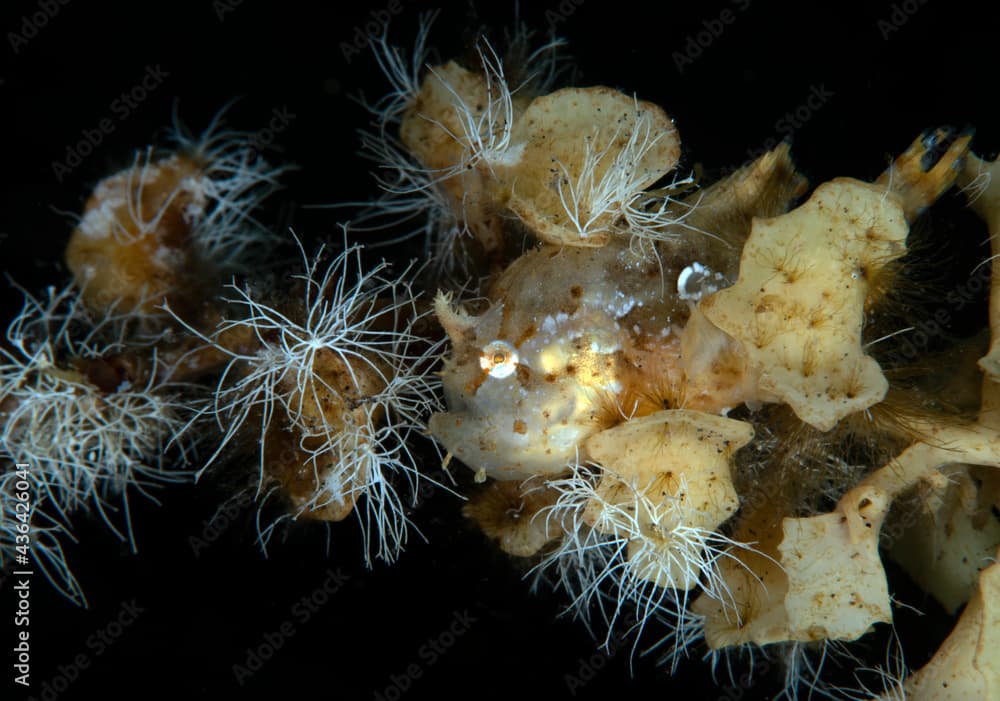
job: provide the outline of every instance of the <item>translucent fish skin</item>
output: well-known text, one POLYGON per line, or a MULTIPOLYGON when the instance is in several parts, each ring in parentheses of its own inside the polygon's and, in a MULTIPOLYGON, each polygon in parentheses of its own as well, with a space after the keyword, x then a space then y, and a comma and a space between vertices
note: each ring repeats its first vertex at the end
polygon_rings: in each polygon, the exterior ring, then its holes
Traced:
POLYGON ((573 462, 584 439, 602 429, 601 416, 615 405, 638 373, 646 355, 677 359, 680 348, 671 324, 686 316, 686 306, 663 282, 658 261, 636 256, 624 245, 611 245, 598 249, 543 247, 525 254, 506 271, 493 287, 490 307, 477 318, 438 309, 454 346, 442 376, 449 412, 435 414, 430 421, 431 432, 454 456, 490 477, 506 480, 560 474, 573 462), (481 361, 483 350, 497 340, 515 347, 518 357, 516 371, 502 378, 489 374, 481 361))

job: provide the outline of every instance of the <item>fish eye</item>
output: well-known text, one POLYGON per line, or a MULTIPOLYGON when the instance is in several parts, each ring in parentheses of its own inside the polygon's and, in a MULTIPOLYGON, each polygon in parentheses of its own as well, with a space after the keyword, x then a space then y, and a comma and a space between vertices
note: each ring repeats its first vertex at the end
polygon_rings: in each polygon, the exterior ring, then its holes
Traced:
POLYGON ((518 363, 518 353, 512 345, 505 341, 495 340, 486 345, 481 352, 480 363, 482 369, 487 371, 491 377, 500 378, 509 377, 515 370, 518 363))

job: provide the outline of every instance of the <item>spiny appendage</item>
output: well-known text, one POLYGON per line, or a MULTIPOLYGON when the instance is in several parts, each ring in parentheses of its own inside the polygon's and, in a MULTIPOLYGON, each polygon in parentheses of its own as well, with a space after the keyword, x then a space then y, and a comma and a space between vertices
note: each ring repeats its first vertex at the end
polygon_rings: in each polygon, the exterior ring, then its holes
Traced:
POLYGON ((719 684, 726 684, 733 688, 745 687, 747 680, 753 680, 774 666, 780 667, 783 671, 780 691, 772 698, 776 700, 797 701, 801 699, 825 698, 838 700, 856 697, 845 695, 847 690, 834 687, 822 680, 823 670, 831 660, 839 664, 844 662, 859 663, 858 659, 840 641, 820 640, 815 642, 789 642, 760 646, 748 643, 709 651, 705 656, 710 665, 713 678, 719 684))
MULTIPOLYGON (((450 73, 443 73, 434 68, 429 68, 429 72, 437 79, 448 96, 453 115, 448 124, 437 121, 437 126, 460 147, 458 160, 441 170, 441 176, 448 178, 482 165, 492 174, 494 166, 517 161, 524 144, 515 144, 512 138, 515 121, 523 107, 519 109, 515 104, 515 96, 527 101, 540 89, 549 85, 558 73, 559 58, 558 51, 563 45, 563 41, 552 38, 530 53, 526 60, 539 59, 541 68, 529 72, 527 64, 520 67, 520 82, 512 84, 506 73, 505 63, 486 37, 480 37, 476 43, 475 50, 479 60, 475 89, 470 92, 465 85, 452 84, 449 79, 450 73)), ((533 34, 521 27, 508 36, 508 40, 519 53, 527 53, 533 34)))
POLYGON ((424 242, 425 256, 430 262, 428 273, 433 280, 445 280, 444 286, 458 287, 472 267, 463 244, 473 237, 466 222, 464 199, 456 209, 441 186, 436 175, 417 164, 395 137, 389 134, 362 133, 362 155, 377 164, 373 175, 382 193, 375 200, 334 205, 338 206, 361 207, 362 211, 350 220, 350 229, 356 232, 399 230, 400 234, 388 240, 378 242, 380 246, 390 245, 416 237, 424 242))
POLYGON ((151 327, 164 321, 158 307, 166 298, 179 305, 197 309, 223 274, 262 267, 277 238, 254 217, 260 203, 278 188, 278 178, 287 168, 270 166, 257 152, 253 135, 221 128, 222 112, 199 137, 192 136, 178 123, 173 127, 173 149, 146 148, 137 152, 130 166, 99 181, 89 198, 63 253, 68 267, 82 287, 83 302, 100 313, 113 306, 142 309, 151 327))
MULTIPOLYGON (((511 135, 514 118, 514 109, 512 92, 504 74, 503 63, 489 42, 483 39, 476 48, 481 64, 486 99, 482 105, 473 105, 444 78, 438 76, 443 86, 450 94, 460 133, 448 133, 462 148, 462 158, 446 172, 451 176, 475 167, 482 161, 489 169, 494 163, 502 161, 511 145, 511 135)), ((431 72, 438 75, 432 67, 431 72)))
POLYGON ((837 697, 846 701, 869 701, 874 698, 884 701, 905 701, 907 696, 904 681, 909 674, 901 642, 894 629, 885 654, 884 662, 874 667, 858 665, 854 671, 856 686, 836 688, 837 697))
POLYGON ((558 192, 561 204, 571 226, 582 239, 591 239, 607 234, 622 234, 628 236, 633 247, 645 247, 651 242, 676 239, 676 226, 681 224, 690 211, 666 193, 693 184, 693 177, 675 178, 668 188, 655 193, 644 190, 651 174, 643 165, 643 161, 652 154, 661 140, 673 138, 672 132, 655 129, 652 116, 640 110, 637 99, 629 130, 625 135, 620 126, 602 150, 594 147, 594 137, 585 136, 583 161, 575 177, 566 165, 558 163, 563 175, 558 182, 558 192))
POLYGON ((656 611, 655 620, 650 622, 655 626, 653 635, 660 635, 654 642, 643 649, 643 655, 658 655, 656 662, 662 668, 668 669, 671 675, 675 674, 681 663, 689 657, 704 641, 704 617, 685 609, 679 615, 675 612, 667 611, 656 611))
POLYGON ((281 188, 280 178, 292 168, 287 165, 271 166, 261 154, 253 132, 228 129, 223 123, 228 106, 218 112, 201 134, 194 135, 182 124, 175 111, 170 138, 178 152, 196 163, 200 170, 199 186, 201 190, 200 197, 207 202, 204 212, 195 222, 192 238, 201 259, 225 271, 246 271, 263 262, 268 252, 283 239, 257 220, 255 214, 262 203, 281 188))
MULTIPOLYGON (((179 400, 176 387, 160 383, 154 368, 145 378, 110 375, 115 386, 108 384, 103 359, 123 349, 131 315, 111 313, 95 318, 85 311, 74 288, 49 289, 44 300, 25 293, 24 307, 6 330, 10 350, 0 347, 0 402, 3 424, 0 428, 0 449, 14 460, 31 464, 39 486, 53 507, 63 515, 80 508, 93 507, 119 536, 125 538, 110 517, 117 509, 108 499, 120 495, 124 502, 128 539, 132 540, 127 501, 129 488, 144 492, 150 485, 187 479, 185 470, 170 468, 163 455, 183 425, 184 404, 179 400)), ((187 445, 182 441, 176 442, 183 459, 187 445)))
POLYGON ((718 564, 724 559, 739 560, 730 552, 734 549, 753 550, 752 545, 735 541, 720 533, 684 524, 671 500, 655 504, 647 495, 651 490, 631 487, 631 499, 604 500, 598 489, 601 470, 592 466, 576 466, 569 477, 547 482, 548 487, 559 492, 559 497, 544 515, 553 535, 561 531, 562 539, 536 567, 535 572, 569 594, 572 599, 568 609, 590 626, 590 617, 596 610, 607 630, 606 645, 620 619, 634 618, 627 633, 635 633, 637 642, 648 622, 666 623, 671 630, 654 647, 674 646, 664 657, 674 668, 688 646, 701 638, 698 617, 687 609, 694 589, 698 587, 736 616, 736 605, 718 564))
POLYGON ((669 185, 653 190, 643 190, 630 197, 622 212, 626 226, 624 233, 628 236, 631 252, 644 257, 659 257, 657 243, 678 240, 685 234, 691 232, 711 238, 719 238, 687 221, 699 205, 699 197, 688 199, 681 196, 696 184, 693 173, 682 177, 678 174, 674 176, 669 185))
MULTIPOLYGON (((427 64, 431 53, 426 44, 437 11, 421 16, 412 51, 404 51, 388 41, 388 26, 372 43, 375 58, 391 89, 375 103, 363 103, 372 116, 375 131, 364 134, 372 140, 365 143, 365 149, 374 148, 377 155, 380 147, 374 142, 381 140, 396 141, 392 131, 398 130, 406 111, 414 105, 420 93, 425 72, 433 73, 449 96, 457 126, 455 130, 439 122, 433 122, 452 139, 465 148, 461 161, 444 168, 425 168, 443 180, 484 160, 501 159, 509 147, 514 114, 513 96, 518 92, 536 94, 547 92, 565 67, 559 52, 566 42, 553 36, 534 48, 536 33, 522 23, 505 33, 506 55, 512 58, 517 75, 513 88, 505 73, 504 62, 487 39, 480 37, 476 44, 481 79, 485 90, 485 101, 474 101, 427 64)), ((421 168, 412 159, 405 168, 421 168)), ((386 165, 401 166, 394 160, 386 165)))
POLYGON ((571 68, 570 56, 564 53, 569 41, 556 35, 552 27, 541 42, 537 40, 539 32, 530 28, 524 21, 515 23, 512 28, 505 28, 503 53, 508 75, 515 86, 514 92, 525 92, 531 95, 539 95, 549 93, 571 68))
POLYGON ((365 107, 372 115, 376 125, 382 133, 393 125, 398 126, 406 109, 416 98, 419 92, 423 73, 429 57, 427 42, 431 28, 440 11, 424 12, 420 17, 412 50, 405 51, 399 47, 391 44, 388 36, 389 28, 388 22, 380 35, 372 40, 371 44, 376 62, 390 86, 390 91, 373 103, 364 103, 365 107))
POLYGON ((475 265, 470 247, 475 251, 477 239, 492 251, 488 209, 494 204, 481 179, 495 177, 493 165, 504 163, 512 149, 512 129, 518 108, 515 98, 522 102, 533 94, 547 90, 563 69, 558 50, 565 43, 553 37, 535 49, 535 33, 520 25, 506 35, 506 53, 513 61, 514 78, 487 39, 481 37, 475 46, 480 63, 471 72, 452 64, 429 69, 426 42, 435 13, 422 16, 412 53, 391 45, 385 33, 373 43, 376 59, 392 88, 384 98, 366 106, 372 116, 372 126, 362 133, 362 154, 377 165, 375 176, 383 192, 376 200, 335 206, 364 206, 363 212, 351 221, 355 230, 375 230, 403 227, 397 240, 417 235, 425 240, 433 276, 446 278, 452 288, 462 287, 475 265), (411 123, 402 129, 413 138, 414 128, 438 145, 427 153, 413 151, 413 143, 404 144, 398 135, 405 119, 411 123), (422 108, 428 113, 412 114, 412 110, 422 108))
POLYGON ((957 183, 960 189, 966 196, 968 204, 974 208, 981 197, 989 191, 992 181, 992 172, 988 164, 970 152, 966 157, 962 173, 960 173, 957 183))
MULTIPOLYGON (((321 251, 310 258, 300 244, 305 272, 295 277, 302 296, 280 307, 264 303, 250 287, 230 287, 236 295, 228 300, 239 315, 222 323, 213 337, 203 339, 231 358, 221 376, 213 401, 201 412, 215 420, 222 435, 219 446, 202 467, 202 473, 247 429, 257 432, 260 449, 258 497, 293 472, 297 484, 291 495, 292 516, 333 520, 345 517, 356 503, 365 536, 367 556, 392 561, 406 542, 409 522, 395 476, 407 482, 415 498, 418 479, 430 479, 419 474, 411 448, 415 436, 424 434, 424 417, 439 407, 437 376, 432 372, 441 344, 428 341, 416 330, 428 312, 420 310, 407 279, 410 268, 399 277, 390 277, 385 262, 363 272, 360 246, 349 246, 326 266, 321 251), (258 342, 255 348, 232 349, 223 340, 233 329, 250 329, 258 342), (296 463, 284 465, 270 462, 269 444, 292 432, 292 449, 279 461, 296 463)), ((262 538, 273 530, 263 527, 262 538)))
POLYGON ((791 701, 796 701, 801 698, 807 699, 817 697, 840 698, 835 691, 822 677, 824 669, 831 657, 839 658, 840 662, 848 659, 854 663, 860 661, 848 649, 846 645, 840 641, 823 639, 815 642, 794 641, 772 646, 775 650, 764 649, 773 657, 777 657, 784 668, 784 680, 783 688, 778 698, 785 698, 791 701))
MULTIPOLYGON (((0 345, 0 457, 4 462, 3 485, 16 484, 14 464, 29 464, 27 475, 34 504, 32 546, 38 565, 61 592, 75 601, 82 602, 82 592, 67 566, 60 538, 72 538, 68 520, 75 511, 95 511, 113 532, 135 548, 129 505, 130 494, 136 490, 148 497, 150 487, 190 478, 183 468, 171 467, 185 462, 190 445, 177 435, 184 423, 185 405, 179 400, 179 388, 157 380, 155 353, 151 353, 149 374, 131 375, 109 360, 125 348, 126 342, 151 343, 149 339, 137 339, 131 332, 137 317, 113 309, 101 316, 91 315, 80 301, 80 291, 72 286, 60 289, 50 287, 40 299, 23 290, 24 306, 7 328, 5 345, 0 345), (172 444, 177 449, 169 457, 165 455, 172 444)), ((14 509, 12 489, 2 492, 4 514, 14 509)), ((4 515, 4 539, 13 525, 4 515)))
POLYGON ((418 236, 425 241, 427 257, 439 264, 432 274, 452 275, 463 268, 450 252, 462 250, 457 241, 464 234, 469 235, 462 212, 457 212, 439 183, 446 175, 422 165, 407 150, 397 135, 404 113, 416 101, 429 57, 427 39, 437 12, 422 14, 413 50, 406 52, 391 44, 388 37, 388 26, 372 44, 375 58, 392 89, 378 101, 364 105, 373 118, 370 128, 360 132, 361 155, 376 165, 373 175, 382 193, 375 200, 330 205, 336 207, 363 208, 351 221, 351 230, 358 231, 402 230, 402 234, 381 245, 387 245, 418 236))

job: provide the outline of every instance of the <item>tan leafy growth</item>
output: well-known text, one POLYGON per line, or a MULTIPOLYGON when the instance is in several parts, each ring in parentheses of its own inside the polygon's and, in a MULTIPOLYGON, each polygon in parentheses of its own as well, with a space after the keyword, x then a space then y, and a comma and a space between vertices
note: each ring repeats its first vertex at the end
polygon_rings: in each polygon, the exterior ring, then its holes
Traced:
MULTIPOLYGON (((659 548, 633 547, 629 556, 651 561, 638 563, 651 580, 663 576, 663 581, 689 588, 697 583, 697 570, 692 578, 683 563, 695 560, 697 556, 679 557, 670 549, 683 545, 670 535, 678 526, 712 532, 737 510, 739 502, 730 474, 730 461, 733 453, 752 439, 754 429, 747 423, 705 413, 687 410, 664 410, 604 431, 589 438, 585 444, 589 456, 605 468, 596 492, 585 508, 583 520, 601 531, 618 536, 641 533, 644 547, 652 540, 659 548), (611 512, 632 514, 632 518, 625 524, 604 515, 611 512)), ((688 542, 684 546, 698 547, 688 542)))
POLYGON ((192 226, 206 205, 200 182, 201 168, 192 160, 178 155, 153 163, 138 163, 101 181, 85 205, 83 217, 69 240, 65 253, 66 265, 83 284, 82 301, 92 309, 108 309, 115 305, 122 309, 150 312, 169 294, 184 283, 191 284, 194 279, 190 249, 192 226))
POLYGON ((800 640, 819 640, 824 639, 853 640, 864 634, 875 622, 892 622, 892 615, 887 584, 878 549, 878 531, 874 528, 870 537, 852 543, 842 515, 836 511, 814 517, 784 519, 784 539, 780 545, 781 561, 788 579, 788 589, 783 603, 789 618, 790 638, 800 640))
POLYGON ((563 89, 534 100, 520 118, 512 135, 512 149, 519 151, 517 157, 503 173, 511 192, 509 207, 544 241, 565 245, 600 246, 608 241, 625 209, 641 192, 674 168, 679 157, 680 143, 672 121, 661 108, 650 103, 637 101, 609 87, 563 89))
POLYGON ((891 555, 924 590, 934 595, 943 606, 953 614, 968 600, 975 590, 981 570, 990 562, 1000 542, 1000 524, 990 511, 990 505, 965 466, 950 471, 939 480, 926 480, 919 486, 921 509, 908 514, 909 523, 892 545, 891 555))
POLYGON ((554 490, 515 481, 495 481, 473 496, 463 510, 464 515, 473 520, 486 535, 495 540, 503 551, 514 556, 529 557, 536 554, 551 538, 543 509, 554 504, 558 495, 554 490))
POLYGON ((1000 564, 993 564, 981 573, 978 590, 963 612, 955 628, 928 664, 906 679, 904 686, 907 698, 916 701, 964 701, 968 699, 995 699, 1000 697, 1000 564))
POLYGON ((864 353, 861 342, 867 279, 876 268, 905 253, 906 222, 896 196, 869 184, 842 177, 821 185, 807 202, 791 212, 772 219, 755 219, 751 234, 743 250, 738 283, 704 299, 699 306, 711 322, 743 344, 751 375, 757 376, 757 399, 787 402, 801 419, 821 430, 830 430, 842 417, 869 407, 883 399, 888 385, 876 361, 864 353), (808 309, 829 309, 829 317, 820 325, 811 324, 808 309))

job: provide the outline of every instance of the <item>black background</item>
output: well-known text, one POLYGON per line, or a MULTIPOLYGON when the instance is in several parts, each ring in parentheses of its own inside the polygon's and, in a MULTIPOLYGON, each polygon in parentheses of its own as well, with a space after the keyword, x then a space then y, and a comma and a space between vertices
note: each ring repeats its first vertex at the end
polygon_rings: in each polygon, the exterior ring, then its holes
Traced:
MULTIPOLYGON (((210 547, 195 557, 189 539, 200 534, 226 492, 213 482, 161 491, 162 506, 133 500, 139 554, 134 555, 99 524, 77 519, 78 544, 67 555, 91 603, 84 611, 64 601, 37 579, 33 593, 34 693, 83 651, 93 662, 59 698, 249 698, 269 696, 373 700, 415 661, 425 669, 404 698, 567 698, 567 675, 576 675, 596 647, 581 625, 556 618, 564 601, 550 595, 532 596, 517 567, 462 521, 459 500, 440 491, 427 497, 414 517, 431 543, 413 542, 397 565, 364 570, 356 525, 338 524, 328 540, 324 529, 297 527, 264 558, 254 544, 253 509, 244 510, 210 547), (307 623, 243 686, 231 669, 288 618, 291 605, 320 585, 329 567, 350 577, 346 586, 307 623), (478 620, 434 665, 422 664, 418 650, 464 610, 478 620), (145 611, 102 656, 85 643, 133 598, 145 611)), ((65 212, 77 212, 96 181, 129 163, 133 150, 161 134, 175 100, 186 123, 200 129, 229 98, 242 98, 231 110, 230 123, 250 131, 265 127, 275 108, 295 115, 277 140, 273 158, 299 164, 266 216, 291 225, 309 241, 336 237, 342 212, 307 205, 361 199, 376 192, 365 163, 356 158, 356 130, 366 119, 351 95, 379 96, 384 86, 369 55, 344 49, 377 13, 398 6, 391 33, 399 44, 409 45, 420 11, 438 7, 426 2, 350 2, 343 6, 245 1, 219 17, 220 3, 89 3, 71 0, 15 53, 7 36, 44 5, 38 2, 6 2, 0 12, 0 116, 4 146, 0 154, 0 268, 29 289, 66 281, 59 257, 73 224, 65 212), (112 117, 116 130, 60 183, 51 166, 104 117, 112 117), (151 64, 169 75, 125 120, 117 119, 111 101, 138 82, 151 64)), ((793 9, 752 3, 645 3, 587 0, 578 4, 523 3, 521 17, 542 31, 551 22, 570 43, 579 85, 606 84, 661 104, 675 119, 685 146, 685 166, 703 163, 709 172, 742 164, 750 151, 782 136, 778 119, 803 104, 815 87, 834 95, 793 134, 796 161, 814 185, 838 174, 871 179, 922 130, 939 125, 976 126, 976 151, 993 156, 1000 142, 995 95, 997 21, 976 5, 932 0, 927 3, 802 3, 793 9), (681 72, 674 57, 728 7, 735 19, 681 72), (907 21, 883 38, 894 14, 907 21)), ((630 674, 627 650, 612 657, 575 696, 579 698, 766 698, 775 692, 776 671, 742 687, 713 686, 707 666, 694 659, 672 679, 646 658, 637 658, 630 674)), ((480 26, 504 27, 514 19, 513 4, 480 2, 443 5, 429 44, 444 58, 457 54, 480 26)), ((931 613, 907 625, 916 666, 937 643, 949 623, 902 582, 905 601, 931 613)), ((948 265, 960 277, 984 256, 979 231, 953 243, 948 265)), ((0 698, 18 698, 5 660, 0 698)), ((0 589, 0 620, 7 622, 14 595, 0 589)), ((17 303, 16 293, 3 289, 3 309, 17 303)), ((401 247, 391 252, 403 257, 420 250, 401 247)))

